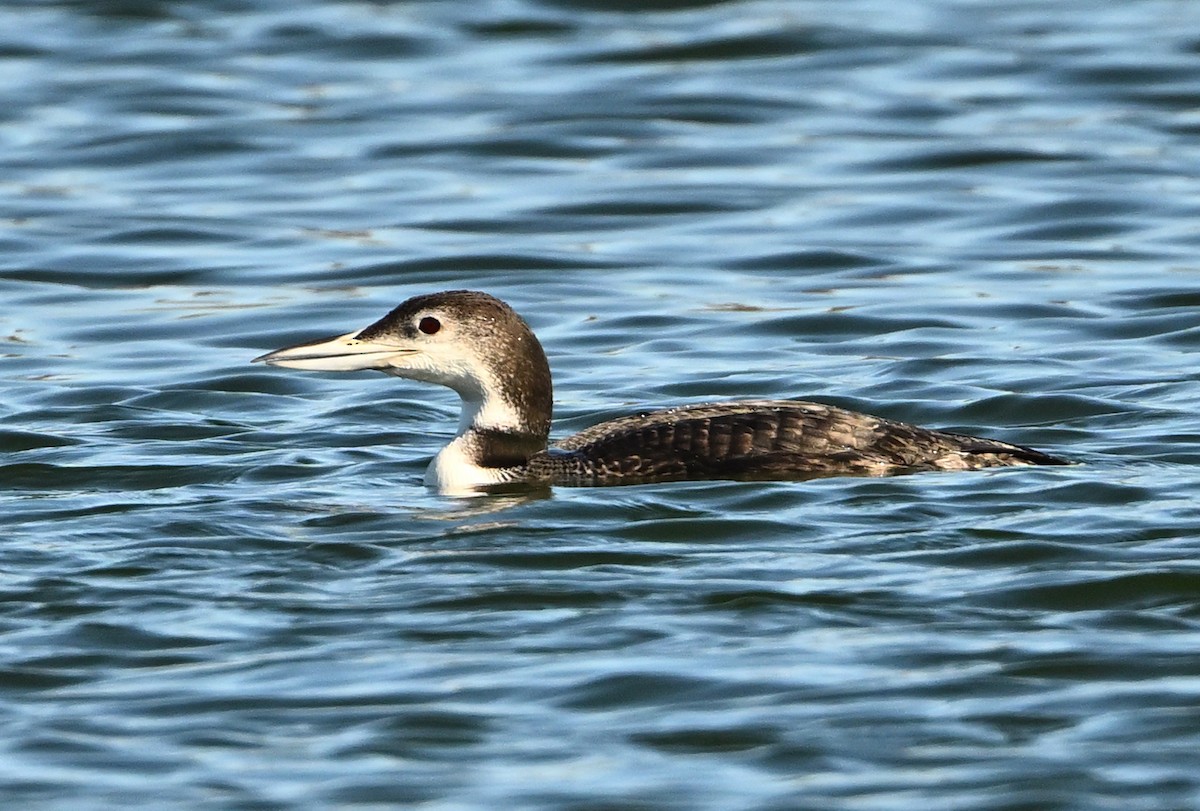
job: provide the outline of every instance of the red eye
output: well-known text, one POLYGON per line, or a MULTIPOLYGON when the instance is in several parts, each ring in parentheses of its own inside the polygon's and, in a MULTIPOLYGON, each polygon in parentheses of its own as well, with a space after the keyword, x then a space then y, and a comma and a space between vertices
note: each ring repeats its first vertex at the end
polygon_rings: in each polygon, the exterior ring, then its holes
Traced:
POLYGON ((426 316, 421 319, 418 325, 418 329, 423 333, 429 335, 436 334, 441 328, 441 323, 437 318, 426 316))

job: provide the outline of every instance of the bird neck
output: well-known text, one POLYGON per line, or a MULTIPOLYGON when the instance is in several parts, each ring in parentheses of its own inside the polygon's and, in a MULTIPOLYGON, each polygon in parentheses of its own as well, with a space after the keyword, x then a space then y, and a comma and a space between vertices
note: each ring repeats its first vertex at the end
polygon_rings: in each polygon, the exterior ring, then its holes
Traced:
POLYGON ((526 475, 530 458, 547 448, 546 434, 531 433, 516 427, 498 428, 481 426, 470 421, 460 433, 435 456, 426 472, 425 480, 426 484, 448 494, 471 494, 482 487, 519 481, 526 475))
POLYGON ((537 445, 530 453, 544 449, 548 442, 550 418, 549 411, 539 409, 531 411, 527 404, 512 402, 494 395, 475 398, 463 396, 456 439, 471 436, 481 441, 498 441, 507 437, 521 447, 537 445))

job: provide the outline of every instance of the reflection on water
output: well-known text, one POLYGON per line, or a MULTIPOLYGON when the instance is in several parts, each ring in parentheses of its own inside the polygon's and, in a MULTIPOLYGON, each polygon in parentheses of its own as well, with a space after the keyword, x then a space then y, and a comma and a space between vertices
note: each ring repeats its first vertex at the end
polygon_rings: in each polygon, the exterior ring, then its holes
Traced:
POLYGON ((198 3, 10 3, 0 10, 0 303, 0 511, 4 646, 0 796, 24 809, 141 804, 260 808, 437 804, 465 807, 764 808, 932 805, 945 808, 1192 807, 1196 797, 1196 452, 1196 122, 1200 14, 1184 3, 598 3, 517 1, 505 4, 198 3), (421 473, 455 426, 454 394, 381 376, 281 375, 248 364, 262 350, 364 324, 414 292, 482 288, 515 304, 546 344, 557 384, 556 437, 647 407, 726 398, 802 398, 1044 448, 1085 462, 1069 468, 771 484, 697 483, 453 501, 425 491, 421 473))

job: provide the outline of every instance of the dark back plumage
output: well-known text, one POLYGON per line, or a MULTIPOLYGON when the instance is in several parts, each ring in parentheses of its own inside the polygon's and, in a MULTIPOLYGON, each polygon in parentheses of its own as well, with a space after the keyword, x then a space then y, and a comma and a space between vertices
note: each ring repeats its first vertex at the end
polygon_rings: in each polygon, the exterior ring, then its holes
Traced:
POLYGON ((690 406, 613 420, 585 430, 558 443, 529 461, 530 478, 552 484, 581 486, 717 479, 750 480, 797 480, 842 475, 879 476, 930 470, 960 470, 999 466, 1066 463, 1062 460, 1025 447, 985 439, 931 430, 816 403, 796 401, 741 401, 690 406))

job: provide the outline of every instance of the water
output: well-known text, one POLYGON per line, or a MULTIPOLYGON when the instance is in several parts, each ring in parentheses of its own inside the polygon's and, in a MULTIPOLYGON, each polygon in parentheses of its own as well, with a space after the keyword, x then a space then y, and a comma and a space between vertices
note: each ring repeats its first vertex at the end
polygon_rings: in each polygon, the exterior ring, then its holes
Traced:
POLYGON ((0 12, 0 537, 0 796, 10 808, 787 809, 1178 809, 1200 806, 1200 512, 1197 507, 1200 153, 1200 9, 1190 2, 776 2, 208 3, 111 0, 8 3, 0 12), (1032 445, 1082 461, 1077 467, 799 483, 703 483, 555 492, 550 498, 451 500, 424 490, 420 473, 455 424, 453 395, 381 376, 304 375, 249 365, 264 350, 365 325, 410 294, 454 287, 481 288, 511 301, 541 334, 557 378, 559 435, 640 407, 736 397, 802 397, 1032 445))

